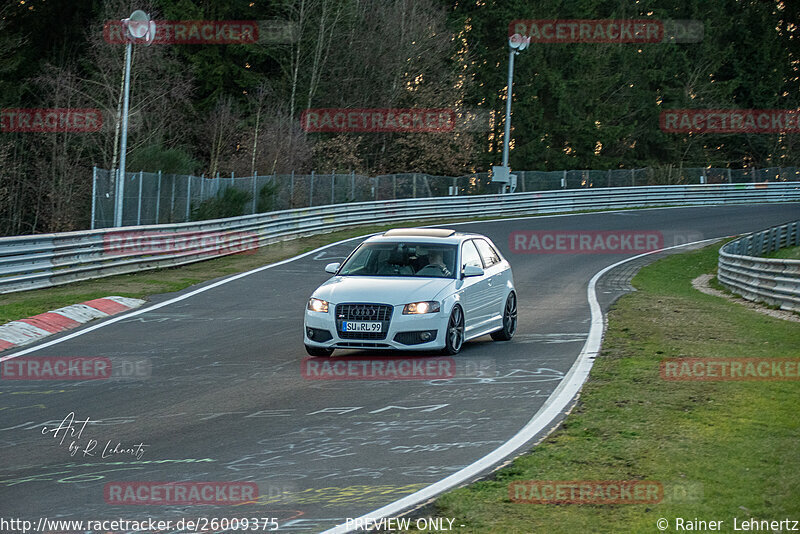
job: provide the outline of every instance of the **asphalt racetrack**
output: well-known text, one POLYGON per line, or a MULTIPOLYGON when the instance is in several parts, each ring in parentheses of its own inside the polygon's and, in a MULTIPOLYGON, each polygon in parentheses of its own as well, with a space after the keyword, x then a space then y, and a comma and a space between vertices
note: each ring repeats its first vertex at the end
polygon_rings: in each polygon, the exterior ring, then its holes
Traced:
MULTIPOLYGON (((503 444, 531 419, 573 365, 586 339, 591 319, 586 284, 598 271, 636 253, 519 253, 510 249, 512 233, 523 231, 659 231, 664 247, 758 230, 799 218, 800 204, 783 204, 654 209, 455 224, 448 227, 485 234, 495 242, 512 265, 519 301, 518 332, 511 342, 493 342, 488 336, 472 341, 451 361, 436 355, 337 350, 333 357, 356 356, 361 360, 432 360, 446 362, 413 379, 373 380, 324 372, 324 362, 308 362, 302 343, 302 311, 311 292, 328 277, 323 265, 341 259, 360 242, 353 240, 196 292, 220 281, 211 281, 176 294, 156 296, 141 310, 87 326, 2 357, 104 357, 139 365, 131 377, 78 381, 0 380, 0 515, 38 521, 40 517, 80 520, 221 517, 277 518, 281 532, 319 532, 381 507, 455 473, 503 444), (211 481, 257 483, 258 491, 252 502, 236 505, 118 504, 105 493, 109 483, 211 481), (74 435, 52 433, 70 412, 75 414, 74 435), (82 452, 95 439, 94 457, 82 452)), ((628 282, 637 265, 626 264, 602 277, 596 291, 603 310, 630 288, 628 282)))

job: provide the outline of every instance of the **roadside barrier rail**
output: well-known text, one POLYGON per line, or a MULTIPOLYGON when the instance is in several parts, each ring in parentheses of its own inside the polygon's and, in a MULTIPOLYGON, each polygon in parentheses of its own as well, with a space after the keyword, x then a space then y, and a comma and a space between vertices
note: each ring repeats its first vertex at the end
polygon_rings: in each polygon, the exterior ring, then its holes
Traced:
POLYGON ((0 238, 0 294, 53 286, 83 280, 185 264, 254 249, 272 243, 361 225, 448 218, 506 217, 551 213, 661 206, 686 206, 800 201, 800 182, 766 182, 762 183, 642 186, 545 191, 496 195, 440 197, 351 203, 288 210, 207 221, 167 224, 0 238))
POLYGON ((718 280, 726 288, 748 300, 762 302, 787 310, 800 312, 800 260, 766 258, 761 256, 785 247, 800 246, 800 220, 760 231, 729 242, 720 248, 718 264, 718 280))

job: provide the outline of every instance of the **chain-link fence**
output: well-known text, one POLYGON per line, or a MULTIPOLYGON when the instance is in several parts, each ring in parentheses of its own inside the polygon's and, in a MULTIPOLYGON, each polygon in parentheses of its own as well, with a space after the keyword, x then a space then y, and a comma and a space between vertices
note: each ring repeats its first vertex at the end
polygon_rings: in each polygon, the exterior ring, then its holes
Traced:
MULTIPOLYGON (((498 193, 501 184, 491 182, 490 173, 477 173, 458 177, 436 176, 419 173, 390 174, 371 177, 353 173, 333 173, 289 174, 215 178, 170 174, 139 172, 125 174, 122 222, 124 226, 182 222, 207 218, 210 210, 202 210, 203 203, 222 198, 228 188, 235 198, 237 214, 249 214, 313 206, 365 201, 498 193)), ((741 183, 776 181, 800 181, 800 168, 790 167, 756 169, 702 168, 667 167, 657 168, 600 170, 516 171, 516 192, 568 189, 638 186, 670 184, 741 183)), ((92 228, 114 227, 115 181, 111 171, 95 168, 93 181, 92 228)))

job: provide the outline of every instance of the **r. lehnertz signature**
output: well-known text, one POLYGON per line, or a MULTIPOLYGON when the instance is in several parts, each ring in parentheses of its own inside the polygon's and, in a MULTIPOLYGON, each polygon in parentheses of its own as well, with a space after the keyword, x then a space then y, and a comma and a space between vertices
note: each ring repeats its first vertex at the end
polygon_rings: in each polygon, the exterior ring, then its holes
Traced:
POLYGON ((131 455, 140 461, 147 446, 143 442, 129 447, 119 442, 112 446, 113 440, 108 440, 100 453, 97 440, 88 437, 86 441, 81 441, 83 433, 90 420, 89 416, 84 420, 75 421, 75 412, 70 412, 61 422, 57 428, 42 427, 42 435, 51 434, 54 439, 61 438, 58 445, 63 445, 67 439, 71 438, 68 448, 71 457, 82 451, 83 457, 94 457, 99 453, 103 459, 120 455, 131 455))

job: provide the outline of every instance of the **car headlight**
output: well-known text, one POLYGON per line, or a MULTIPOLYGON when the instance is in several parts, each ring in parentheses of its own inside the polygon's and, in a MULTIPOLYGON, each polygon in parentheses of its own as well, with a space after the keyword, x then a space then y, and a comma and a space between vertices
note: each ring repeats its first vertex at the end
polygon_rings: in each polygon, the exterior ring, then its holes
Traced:
POLYGON ((435 313, 440 311, 440 303, 436 301, 421 301, 423 302, 410 303, 405 305, 402 314, 418 314, 435 313))
POLYGON ((324 313, 328 313, 329 305, 327 301, 315 298, 310 298, 307 305, 307 309, 312 311, 324 313))

